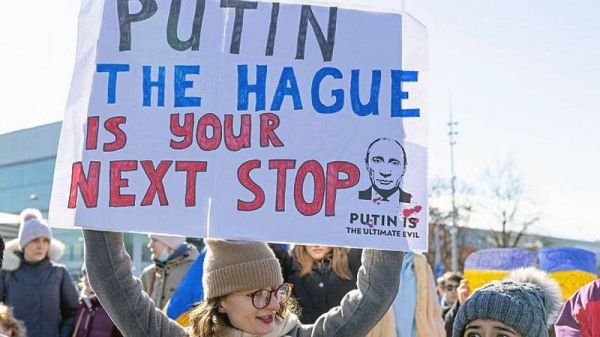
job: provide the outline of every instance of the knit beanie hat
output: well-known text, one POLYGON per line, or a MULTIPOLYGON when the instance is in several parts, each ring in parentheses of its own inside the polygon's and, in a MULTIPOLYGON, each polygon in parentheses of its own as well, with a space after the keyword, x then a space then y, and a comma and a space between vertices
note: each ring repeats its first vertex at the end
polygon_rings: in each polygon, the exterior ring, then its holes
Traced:
POLYGON ((205 299, 216 298, 230 293, 255 289, 270 286, 276 286, 283 283, 283 279, 280 264, 273 252, 266 243, 239 241, 230 241, 206 239, 207 249, 203 269, 203 287, 205 299))
POLYGON ((21 225, 28 220, 33 219, 31 218, 43 219, 42 213, 37 209, 33 208, 28 208, 23 210, 22 210, 19 216, 20 220, 20 225, 21 225))
POLYGON ((524 337, 547 337, 549 328, 555 320, 561 305, 561 291, 557 283, 541 270, 534 268, 524 268, 513 271, 504 281, 493 281, 476 290, 460 307, 453 326, 453 337, 463 337, 467 324, 477 319, 487 319, 501 322, 513 328, 524 337))
POLYGON ((172 235, 160 235, 152 234, 148 236, 150 237, 150 238, 161 242, 167 246, 168 247, 174 250, 178 249, 185 241, 186 238, 184 236, 172 235))
POLYGON ((31 218, 23 223, 20 228, 18 233, 19 245, 19 249, 22 251, 27 244, 31 241, 39 237, 44 237, 50 240, 52 239, 52 235, 50 227, 41 219, 35 218, 31 218))

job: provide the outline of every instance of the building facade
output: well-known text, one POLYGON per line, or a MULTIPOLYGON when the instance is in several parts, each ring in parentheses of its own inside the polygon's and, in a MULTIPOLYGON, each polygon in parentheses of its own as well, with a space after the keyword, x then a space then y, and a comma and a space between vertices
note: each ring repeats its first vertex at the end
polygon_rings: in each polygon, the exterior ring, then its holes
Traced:
MULTIPOLYGON (((0 135, 0 212, 18 214, 25 208, 38 208, 46 218, 48 214, 56 158, 62 122, 57 122, 32 128, 0 135)), ((53 229, 53 236, 65 244, 66 250, 63 256, 59 262, 67 266, 71 274, 75 277, 79 276, 83 261, 84 247, 81 230, 53 229)), ((145 246, 149 240, 146 236, 138 234, 125 234, 125 245, 132 258, 135 273, 139 273, 146 265, 150 264, 150 253, 145 246)), ((16 237, 18 230, 18 223, 5 223, 0 225, 0 231, 7 241, 16 237)))

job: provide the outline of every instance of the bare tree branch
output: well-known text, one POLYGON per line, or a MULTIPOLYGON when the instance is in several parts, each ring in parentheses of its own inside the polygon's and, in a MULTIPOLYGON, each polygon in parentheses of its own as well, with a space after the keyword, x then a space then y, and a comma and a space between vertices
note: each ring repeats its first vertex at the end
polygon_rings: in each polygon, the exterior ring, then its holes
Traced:
POLYGON ((530 217, 525 215, 522 209, 523 204, 522 200, 525 190, 522 180, 515 171, 513 160, 509 158, 499 165, 493 168, 488 168, 484 174, 484 184, 488 196, 493 202, 492 208, 496 211, 492 211, 496 216, 499 229, 493 235, 493 242, 499 247, 516 247, 531 225, 539 220, 538 216, 530 217))

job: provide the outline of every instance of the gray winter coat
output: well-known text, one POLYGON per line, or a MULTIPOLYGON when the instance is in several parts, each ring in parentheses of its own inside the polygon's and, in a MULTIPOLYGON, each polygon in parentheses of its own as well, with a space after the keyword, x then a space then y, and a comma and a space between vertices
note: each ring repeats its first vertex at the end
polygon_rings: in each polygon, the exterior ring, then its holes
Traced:
MULTIPOLYGON (((130 337, 143 336, 164 337, 189 336, 188 331, 157 309, 142 288, 141 282, 132 275, 130 258, 123 247, 123 234, 90 230, 83 231, 86 248, 85 260, 91 284, 106 310, 124 335, 130 337)), ((357 337, 364 336, 375 326, 391 305, 398 291, 403 257, 403 252, 364 250, 357 283, 358 289, 351 291, 342 301, 341 306, 322 315, 313 325, 303 325, 298 322, 277 333, 276 336, 304 337, 357 337)), ((226 336, 250 336, 246 333, 237 330, 228 332, 226 336)))

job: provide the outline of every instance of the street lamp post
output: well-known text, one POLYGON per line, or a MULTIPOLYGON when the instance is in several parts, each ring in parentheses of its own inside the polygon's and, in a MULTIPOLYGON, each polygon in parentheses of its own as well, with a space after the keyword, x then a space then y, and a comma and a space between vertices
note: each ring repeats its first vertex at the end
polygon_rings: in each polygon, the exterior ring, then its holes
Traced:
POLYGON ((448 131, 449 139, 450 150, 451 168, 451 182, 452 204, 452 222, 450 231, 451 241, 451 249, 452 269, 453 273, 458 271, 458 264, 457 241, 457 219, 456 196, 456 177, 454 165, 454 147, 456 143, 455 137, 458 133, 455 129, 459 123, 453 121, 452 108, 452 102, 450 96, 450 121, 448 122, 449 132, 448 131))

